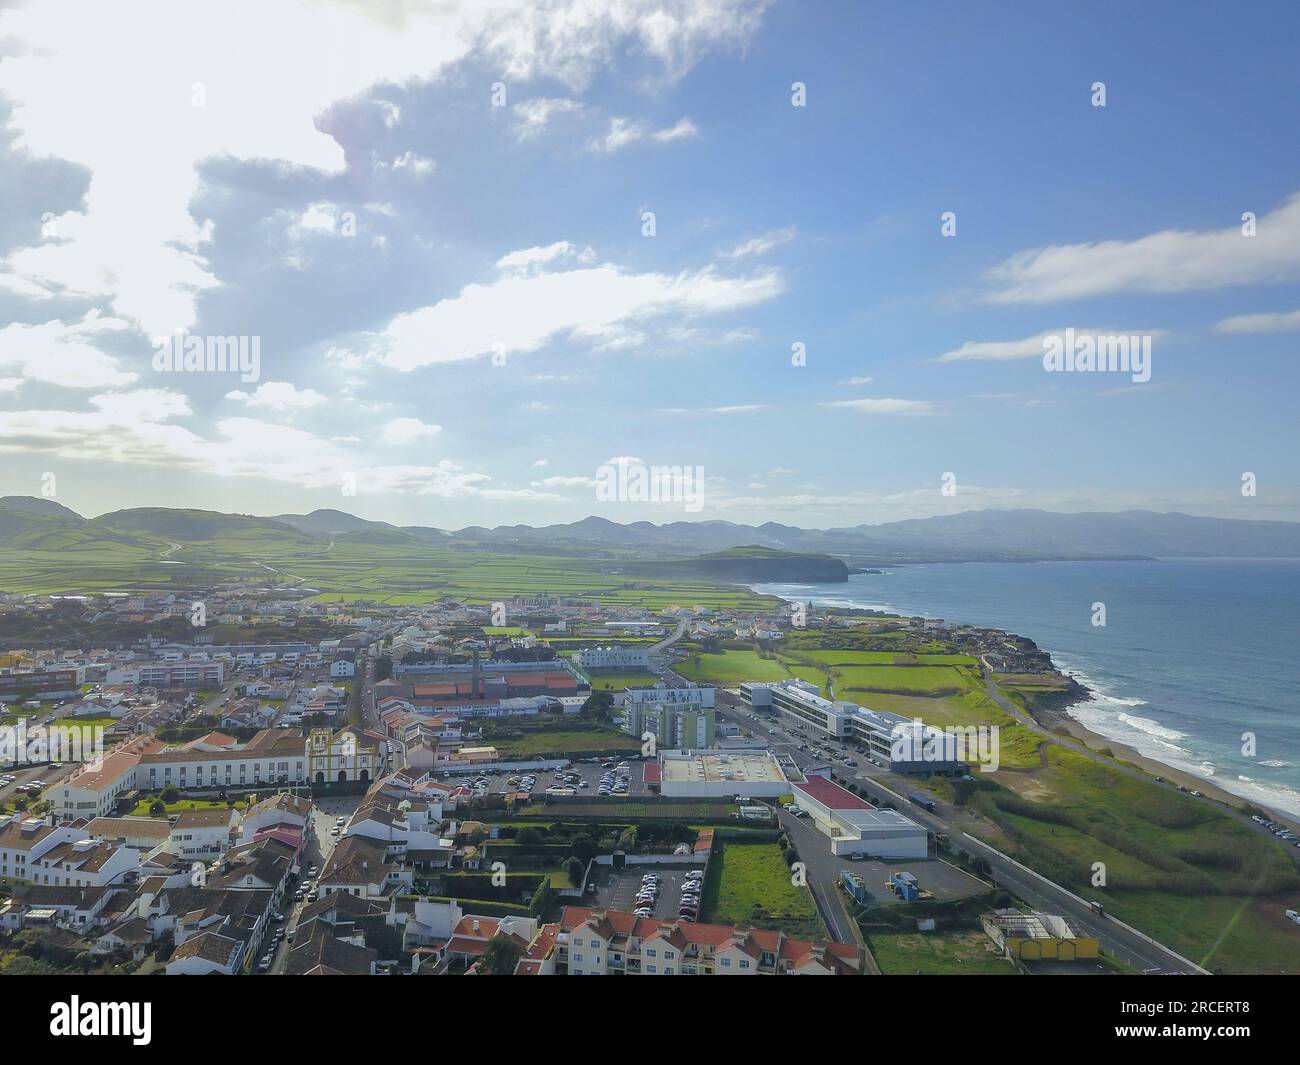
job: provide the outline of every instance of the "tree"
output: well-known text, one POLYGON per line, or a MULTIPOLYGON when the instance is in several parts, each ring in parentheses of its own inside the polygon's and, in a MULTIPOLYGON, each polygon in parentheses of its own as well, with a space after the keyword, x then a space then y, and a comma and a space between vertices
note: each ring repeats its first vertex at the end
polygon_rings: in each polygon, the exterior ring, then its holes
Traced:
POLYGON ((393 673, 394 664, 392 658, 388 655, 380 655, 376 660, 374 678, 376 682, 390 678, 393 673))
POLYGON ((479 962, 480 972, 489 975, 512 975, 525 950, 524 946, 512 936, 504 935, 496 935, 488 944, 479 962))
POLYGON ((584 833, 574 837, 571 843, 573 854, 584 866, 597 854, 597 848, 595 842, 591 836, 584 833))
POLYGON ((180 800, 180 792, 177 786, 173 784, 169 784, 163 788, 160 793, 160 797, 164 803, 172 804, 180 800))
POLYGON ((581 860, 576 857, 571 857, 566 862, 564 868, 570 882, 576 887, 581 886, 585 871, 585 865, 581 860))
POLYGON ((165 803, 160 799, 155 799, 150 803, 149 810, 150 817, 161 817, 165 816, 167 811, 165 803))
POLYGON ((580 713, 582 717, 600 721, 609 721, 612 716, 613 706, 613 696, 611 692, 604 690, 592 692, 584 703, 580 713))
POLYGON ((517 842, 521 844, 538 844, 542 843, 544 839, 543 835, 539 829, 533 826, 527 826, 518 830, 516 837, 517 842))

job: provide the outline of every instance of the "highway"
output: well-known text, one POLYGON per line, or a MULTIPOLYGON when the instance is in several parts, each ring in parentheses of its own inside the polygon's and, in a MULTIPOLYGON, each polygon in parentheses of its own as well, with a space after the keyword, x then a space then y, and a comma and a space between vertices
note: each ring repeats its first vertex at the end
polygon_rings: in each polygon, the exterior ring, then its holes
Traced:
MULTIPOLYGON (((905 800, 905 782, 869 763, 854 770, 839 763, 835 768, 840 776, 852 775, 878 791, 887 792, 906 815, 933 833, 947 835, 954 846, 968 854, 987 860, 992 868, 990 879, 1036 909, 1066 916, 1080 932, 1097 938, 1106 952, 1119 961, 1138 970, 1194 974, 1199 971, 1158 944, 1149 942, 1105 916, 1099 916, 1060 886, 1042 880, 971 841, 951 820, 955 812, 937 801, 934 813, 926 812, 905 800)), ((828 845, 815 829, 783 814, 782 825, 788 830, 809 870, 810 884, 817 883, 816 899, 825 910, 824 896, 830 895, 840 902, 834 880, 839 870, 838 862, 830 857, 828 845), (812 855, 825 854, 830 861, 824 864, 812 855)), ((729 720, 767 740, 773 749, 791 757, 802 770, 829 761, 798 748, 804 741, 786 730, 782 721, 752 714, 743 706, 718 706, 718 718, 729 720)), ((860 752, 845 746, 848 756, 865 761, 860 752)), ((683 682, 676 674, 669 674, 670 683, 683 682)))

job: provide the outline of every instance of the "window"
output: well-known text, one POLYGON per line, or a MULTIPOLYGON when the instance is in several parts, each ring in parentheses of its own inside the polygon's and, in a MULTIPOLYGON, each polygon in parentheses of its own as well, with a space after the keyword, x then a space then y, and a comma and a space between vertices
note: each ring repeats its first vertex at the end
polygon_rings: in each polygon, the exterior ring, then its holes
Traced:
POLYGON ((731 964, 731 959, 727 958, 723 958, 719 960, 720 967, 725 968, 729 968, 731 964))

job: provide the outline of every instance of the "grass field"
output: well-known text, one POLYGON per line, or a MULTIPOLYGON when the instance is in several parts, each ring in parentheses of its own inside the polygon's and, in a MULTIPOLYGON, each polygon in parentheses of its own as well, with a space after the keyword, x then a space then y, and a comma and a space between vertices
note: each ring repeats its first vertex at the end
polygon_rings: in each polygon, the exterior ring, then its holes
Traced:
POLYGON ((971 804, 1005 833, 998 845, 1032 867, 1086 897, 1102 899, 1108 910, 1207 968, 1224 972, 1300 972, 1300 935, 1282 913, 1300 900, 1300 877, 1288 853, 1274 841, 1253 831, 1239 820, 1203 802, 1114 769, 1053 745, 1047 749, 1047 767, 1031 776, 999 775, 998 782, 1013 793, 980 793, 971 804), (1096 863, 1104 863, 1105 887, 1092 884, 1096 863))
POLYGON ((652 686, 656 680, 655 675, 647 671, 639 671, 623 673, 615 672, 597 672, 588 670, 584 673, 589 677, 593 690, 620 691, 629 687, 639 687, 652 686))
MULTIPOLYGON (((215 802, 200 800, 180 800, 173 803, 166 804, 166 816, 187 810, 227 809, 229 804, 222 802, 215 802)), ((143 817, 150 817, 150 807, 154 799, 141 799, 131 810, 128 816, 143 817)))
POLYGON ((640 752, 641 744, 625 732, 557 729, 532 730, 519 736, 492 738, 486 741, 497 748, 502 758, 524 760, 551 753, 561 755, 570 751, 583 751, 631 754, 640 752))
POLYGON ((988 937, 979 931, 958 931, 947 933, 899 933, 873 934, 869 936, 869 946, 884 975, 1017 975, 1010 962, 997 956, 988 937))
POLYGON ((733 686, 746 681, 779 681, 798 676, 820 686, 825 683, 825 673, 816 668, 777 658, 762 658, 756 651, 728 649, 718 654, 701 653, 684 660, 675 667, 677 672, 689 680, 726 686, 733 686))
POLYGON ((622 571, 622 557, 556 556, 500 553, 461 543, 452 546, 418 543, 337 543, 333 546, 307 537, 267 535, 264 529, 225 533, 208 541, 187 541, 176 551, 161 537, 142 537, 139 543, 104 541, 68 544, 51 551, 0 547, 0 589, 39 594, 117 591, 173 591, 235 579, 265 579, 273 574, 281 581, 315 591, 320 598, 338 601, 364 599, 393 604, 415 604, 450 597, 473 603, 489 603, 518 595, 543 594, 589 598, 614 605, 634 605, 657 609, 669 606, 761 609, 775 601, 742 587, 695 579, 635 577, 622 571))
POLYGON ((710 867, 703 897, 703 919, 708 922, 747 924, 763 928, 778 928, 790 935, 808 938, 824 937, 825 933, 809 891, 792 883, 792 875, 775 843, 744 843, 726 842, 714 856, 710 867))

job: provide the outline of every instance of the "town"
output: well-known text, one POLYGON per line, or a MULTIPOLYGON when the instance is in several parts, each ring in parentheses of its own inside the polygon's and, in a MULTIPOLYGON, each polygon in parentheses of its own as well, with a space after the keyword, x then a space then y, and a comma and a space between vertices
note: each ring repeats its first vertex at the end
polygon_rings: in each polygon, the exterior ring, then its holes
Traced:
POLYGON ((271 581, 205 590, 202 594, 0 595, 2 728, 82 741, 80 759, 31 763, 17 744, 0 780, 0 936, 11 945, 5 971, 164 971, 168 974, 877 974, 926 965, 934 945, 944 964, 982 973, 1200 971, 1198 965, 1107 916, 1103 905, 1038 876, 993 846, 966 837, 942 813, 948 801, 978 788, 981 769, 940 725, 831 695, 814 673, 784 675, 788 662, 873 661, 872 651, 793 651, 888 640, 887 673, 926 674, 955 664, 1062 696, 1072 686, 1030 642, 999 631, 774 601, 766 608, 628 606, 544 593, 479 604, 450 599, 401 607, 369 600, 323 601, 271 581), (17 646, 21 632, 44 633, 47 647, 17 646))

